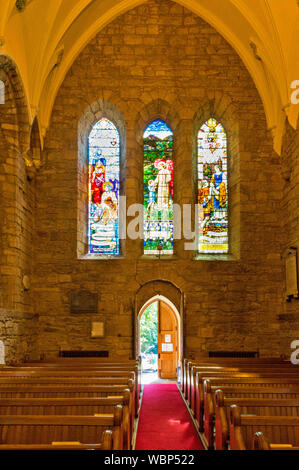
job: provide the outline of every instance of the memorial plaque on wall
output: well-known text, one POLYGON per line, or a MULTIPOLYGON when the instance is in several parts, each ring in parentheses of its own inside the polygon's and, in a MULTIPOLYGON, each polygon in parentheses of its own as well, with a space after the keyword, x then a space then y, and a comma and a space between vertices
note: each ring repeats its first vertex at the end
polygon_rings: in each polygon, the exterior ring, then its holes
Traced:
POLYGON ((86 290, 81 290, 79 291, 75 291, 71 292, 70 299, 70 310, 71 314, 98 314, 98 294, 90 292, 86 290))

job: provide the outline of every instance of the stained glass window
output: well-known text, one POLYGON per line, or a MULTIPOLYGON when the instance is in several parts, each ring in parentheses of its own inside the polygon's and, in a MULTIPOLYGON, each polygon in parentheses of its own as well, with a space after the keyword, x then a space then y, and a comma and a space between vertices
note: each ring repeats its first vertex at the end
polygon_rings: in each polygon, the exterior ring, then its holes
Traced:
POLYGON ((166 123, 160 120, 154 120, 146 129, 144 135, 144 254, 173 254, 173 133, 166 123))
POLYGON ((115 125, 106 118, 102 118, 99 122, 95 124, 89 136, 89 254, 112 255, 119 255, 119 192, 120 170, 120 135, 115 125))
POLYGON ((200 129, 198 135, 198 196, 199 218, 199 228, 198 249, 199 253, 228 253, 228 195, 227 184, 228 180, 227 175, 227 142, 226 133, 221 123, 211 117, 200 129))

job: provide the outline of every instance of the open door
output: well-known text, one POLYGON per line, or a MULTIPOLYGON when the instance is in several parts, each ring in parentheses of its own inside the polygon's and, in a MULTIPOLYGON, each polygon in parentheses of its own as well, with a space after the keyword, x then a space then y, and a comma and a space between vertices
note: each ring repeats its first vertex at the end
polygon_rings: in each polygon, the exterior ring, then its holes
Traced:
POLYGON ((137 347, 142 359, 142 368, 148 379, 153 380, 150 374, 156 374, 162 379, 176 379, 178 376, 178 364, 180 360, 181 349, 182 347, 181 342, 182 336, 180 318, 179 314, 175 307, 169 302, 161 296, 156 296, 149 300, 142 308, 138 314, 138 318, 137 347))
POLYGON ((164 379, 177 378, 178 354, 178 324, 176 316, 169 305, 162 301, 159 301, 158 320, 158 366, 160 378, 164 379))

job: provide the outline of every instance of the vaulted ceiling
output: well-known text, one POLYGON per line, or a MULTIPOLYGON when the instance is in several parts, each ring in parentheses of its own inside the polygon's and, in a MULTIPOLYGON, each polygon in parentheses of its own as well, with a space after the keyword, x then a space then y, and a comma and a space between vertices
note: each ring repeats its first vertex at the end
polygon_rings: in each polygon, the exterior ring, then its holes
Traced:
MULTIPOLYGON (((9 56, 15 63, 22 80, 28 104, 30 122, 37 116, 42 137, 46 132, 57 92, 69 68, 79 53, 95 34, 118 16, 132 8, 146 2, 148 0, 49 0, 0 0, 0 53, 9 56)), ((296 128, 299 111, 299 104, 291 103, 292 83, 299 78, 299 0, 174 0, 204 19, 223 35, 240 56, 248 69, 257 87, 264 105, 269 130, 271 130, 276 151, 280 151, 286 116, 292 126, 296 128)))

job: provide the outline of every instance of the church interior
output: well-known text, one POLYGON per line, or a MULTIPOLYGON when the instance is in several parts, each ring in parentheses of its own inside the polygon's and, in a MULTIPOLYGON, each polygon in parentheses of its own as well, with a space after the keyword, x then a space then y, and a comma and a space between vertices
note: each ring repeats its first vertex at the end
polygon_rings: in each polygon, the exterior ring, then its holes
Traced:
POLYGON ((299 450, 299 210, 299 1, 293 0, 50 0, 2 0, 0 10, 0 449, 52 449, 55 442, 61 449, 166 450, 299 450), (171 415, 174 421, 172 439, 166 425, 171 415), (189 427, 186 435, 179 422, 189 427), (24 426, 21 439, 17 427, 24 426), (94 396, 91 387, 99 387, 94 396), (34 422, 36 433, 29 429, 34 422))

